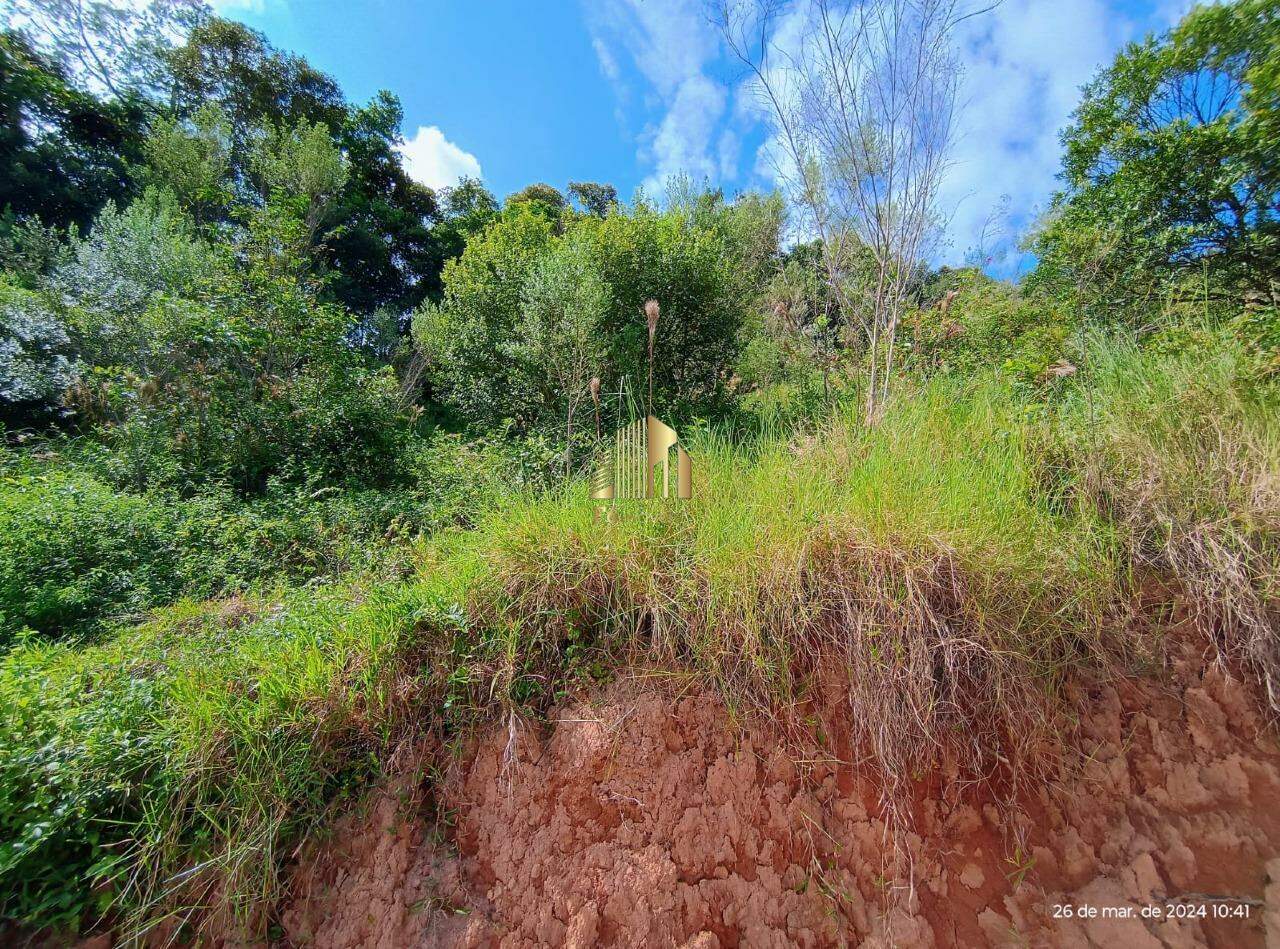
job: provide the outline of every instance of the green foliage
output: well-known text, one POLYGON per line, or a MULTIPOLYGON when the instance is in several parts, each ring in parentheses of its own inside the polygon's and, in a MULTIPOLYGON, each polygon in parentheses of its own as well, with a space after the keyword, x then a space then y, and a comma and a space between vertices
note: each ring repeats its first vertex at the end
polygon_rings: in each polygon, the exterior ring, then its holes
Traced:
MULTIPOLYGON (((424 310, 415 321, 415 340, 429 361, 432 390, 471 424, 493 429, 511 425, 519 432, 549 432, 566 427, 567 406, 582 397, 586 380, 598 375, 604 392, 646 392, 647 334, 643 305, 656 298, 663 309, 656 336, 654 380, 656 410, 675 421, 723 411, 729 400, 727 369, 737 355, 740 325, 752 305, 756 278, 775 264, 778 219, 776 206, 749 199, 730 206, 715 197, 663 212, 642 205, 604 217, 586 216, 568 222, 561 237, 554 222, 528 202, 518 202, 468 245, 462 257, 445 267, 446 296, 441 306, 424 310), (546 389, 552 351, 537 354, 520 340, 534 274, 541 282, 534 295, 544 313, 553 304, 559 313, 592 313, 594 331, 574 331, 579 339, 593 338, 600 348, 573 378, 552 380, 553 392, 546 389), (547 276, 572 272, 594 304, 572 299, 571 283, 547 276), (566 297, 553 302, 553 283, 566 297), (522 350, 519 359, 512 359, 512 347, 522 350)), ((617 407, 608 404, 606 424, 612 424, 617 407)))
POLYGON ((443 218, 435 229, 439 235, 446 259, 459 258, 468 241, 482 233, 497 218, 499 207, 496 198, 476 179, 464 178, 455 186, 442 189, 439 198, 443 213, 443 218))
MULTIPOLYGON (((607 343, 598 334, 611 305, 610 290, 592 266, 588 246, 573 238, 564 241, 550 254, 542 257, 524 284, 520 320, 509 348, 510 357, 518 368, 520 390, 530 394, 530 429, 544 431, 564 426, 566 472, 572 470, 575 416, 587 400, 589 380, 601 367, 607 343)), ((589 447, 597 436, 592 427, 577 419, 582 437, 576 440, 589 447)))
MULTIPOLYGON (((119 495, 100 482, 73 474, 50 471, 34 475, 7 472, 0 486, 0 603, 0 647, 24 628, 50 635, 93 631, 93 621, 103 616, 137 614, 154 603, 172 599, 184 581, 177 505, 151 497, 119 495)), ((207 577, 206 595, 218 590, 218 567, 205 558, 216 556, 213 535, 209 536, 210 549, 187 550, 187 556, 200 561, 185 564, 185 573, 207 577)), ((186 534, 202 519, 192 515, 186 534)))
POLYGON ((603 217, 618 203, 617 189, 612 185, 594 182, 570 182, 567 189, 580 203, 584 212, 603 217))
POLYGON ((8 210, 19 217, 38 216, 46 223, 64 228, 72 224, 86 227, 107 200, 126 200, 133 191, 128 167, 141 159, 143 109, 133 97, 107 103, 74 87, 58 62, 40 54, 23 34, 6 29, 0 35, 0 211, 8 210))
POLYGON ((291 193, 312 244, 319 248, 315 270, 329 273, 324 296, 362 314, 390 306, 404 312, 440 291, 440 270, 445 259, 461 251, 454 234, 446 228, 437 234, 433 226, 443 218, 433 192, 409 178, 397 150, 403 113, 397 98, 382 90, 365 107, 348 104, 334 80, 299 57, 277 51, 262 34, 234 22, 212 18, 191 32, 185 45, 169 53, 174 85, 173 98, 179 116, 193 120, 201 111, 216 108, 228 123, 232 188, 246 196, 291 193))
POLYGON ((95 669, 67 649, 31 647, 12 654, 3 664, 0 765, 0 879, 6 880, 0 910, 6 915, 74 929, 110 908, 123 886, 119 883, 93 894, 91 887, 111 878, 120 858, 109 849, 118 839, 107 822, 124 819, 132 824, 138 820, 137 797, 166 784, 154 765, 166 755, 166 739, 150 728, 159 710, 154 682, 130 674, 139 660, 126 654, 115 667, 95 669), (83 699, 93 688, 102 701, 85 704, 83 699), (70 874, 85 882, 69 886, 70 874))
POLYGON ((839 306, 824 277, 819 241, 795 246, 783 256, 781 268, 767 280, 760 305, 751 312, 743 327, 743 352, 735 369, 746 412, 766 415, 774 410, 810 412, 816 408, 816 400, 830 398, 835 376, 843 361, 846 338, 839 306))
POLYGON ((139 372, 162 371, 166 354, 160 351, 163 327, 148 318, 149 310, 164 300, 189 298, 214 265, 214 250, 195 237, 190 223, 169 193, 153 190, 122 210, 108 202, 88 238, 72 238, 65 262, 54 271, 48 284, 51 296, 68 307, 68 319, 77 334, 82 355, 97 365, 122 365, 139 372))
POLYGON ((444 260, 461 252, 461 243, 448 228, 448 220, 432 190, 408 177, 397 150, 403 113, 399 100, 383 90, 367 106, 351 108, 336 139, 346 157, 349 172, 345 187, 338 193, 325 215, 322 254, 328 273, 326 294, 351 309, 365 314, 386 307, 405 314, 427 298, 437 298, 441 292, 441 272, 444 260))
POLYGON ((253 170, 262 183, 262 191, 270 201, 290 204, 296 218, 303 223, 308 248, 318 230, 322 216, 349 178, 347 164, 325 125, 301 120, 296 126, 272 129, 256 146, 252 159, 253 170))
POLYGON ((1052 374, 1052 367, 1078 359, 1080 323, 1049 297, 1028 295, 1019 288, 987 277, 976 269, 945 272, 938 286, 946 293, 947 309, 936 306, 912 314, 903 342, 907 365, 919 371, 970 374, 996 369, 1024 385, 1046 381, 1052 374))
POLYGON ((0 910, 5 916, 47 924, 91 925, 106 911, 138 928, 220 886, 231 910, 256 909, 256 900, 275 896, 283 845, 313 824, 327 801, 353 779, 371 777, 377 752, 388 749, 393 714, 406 712, 394 683, 404 674, 405 637, 419 624, 449 622, 452 590, 418 585, 357 597, 340 590, 291 592, 283 602, 248 600, 211 607, 179 606, 153 623, 87 650, 29 644, 0 660, 0 887, 0 910))
POLYGON ((188 127, 184 123, 163 116, 154 123, 145 149, 153 181, 173 192, 180 204, 201 224, 222 219, 233 201, 231 171, 231 130, 229 120, 217 105, 205 104, 193 114, 188 127))
POLYGON ((355 541, 375 545, 381 529, 351 523, 351 514, 320 503, 298 506, 284 490, 255 505, 240 505, 228 491, 209 490, 184 500, 169 492, 121 493, 86 472, 44 466, 25 470, 21 466, 0 476, 0 649, 25 630, 49 638, 89 638, 111 621, 139 618, 150 609, 184 596, 202 598, 243 590, 262 578, 278 575, 301 577, 335 575, 369 553, 355 546, 355 541))
POLYGON ((65 325, 41 295, 14 285, 0 275, 0 420, 12 424, 19 423, 26 417, 51 413, 57 410, 64 392, 76 377, 76 367, 65 325))
POLYGON ((14 283, 27 289, 36 289, 47 275, 62 262, 66 252, 64 232, 54 226, 44 224, 36 217, 18 218, 10 208, 0 214, 0 271, 4 271, 14 283))
POLYGON ((335 81, 309 64, 304 58, 276 50, 263 34, 235 21, 210 17, 190 31, 184 44, 167 53, 171 86, 170 97, 180 117, 188 117, 213 104, 226 116, 232 132, 232 161, 240 174, 247 168, 258 129, 265 127, 292 127, 301 122, 322 123, 334 130, 341 127, 345 118, 345 101, 335 81))
MULTIPOLYGON (((851 665, 850 697, 877 727, 877 759, 889 782, 919 773, 959 733, 974 767, 993 767, 1051 725, 1065 669, 1103 675, 1114 658, 1101 635, 1104 620, 1128 600, 1131 571, 1162 566, 1187 580, 1226 648, 1263 669, 1275 633, 1255 624, 1277 581, 1274 481, 1280 458, 1272 390, 1251 375, 1236 343, 1221 333, 1195 355, 1142 352, 1125 340, 1090 339, 1089 370, 1067 381, 1058 409, 1047 413, 1007 376, 942 374, 893 401, 875 428, 836 415, 813 435, 732 444, 702 430, 688 434, 700 487, 689 504, 624 506, 602 520, 580 481, 563 492, 514 499, 420 549, 421 574, 409 583, 363 582, 176 606, 91 646, 50 645, 28 637, 0 661, 0 911, 32 924, 91 922, 106 910, 132 931, 180 907, 217 899, 245 915, 278 897, 278 866, 339 795, 366 782, 404 730, 451 729, 502 705, 546 702, 584 670, 601 669, 639 648, 718 683, 738 700, 791 704, 805 692, 815 626, 841 596, 851 596, 859 617, 826 644, 851 665), (964 650, 971 681, 937 658, 953 647, 964 650)), ((59 530, 18 530, 29 553, 57 565, 72 549, 38 553, 54 537, 149 521, 160 504, 115 501, 57 470, 17 470, 5 487, 12 504, 72 510, 59 530)), ((511 469, 475 477, 492 450, 445 437, 415 453, 425 495, 449 505, 511 477, 511 469)), ((305 522, 315 501, 300 499, 281 521, 305 522)), ((99 575, 82 564, 62 574, 67 584, 99 575)), ((1114 649, 1139 652, 1150 645, 1131 637, 1114 649)), ((192 537, 218 550, 203 524, 192 537)))
MULTIPOLYGON (((316 195, 287 191, 252 216, 234 244, 210 245, 194 235, 191 223, 164 192, 154 192, 122 213, 109 206, 89 240, 75 242, 69 262, 54 274, 52 289, 65 303, 79 354, 91 365, 68 398, 79 423, 119 450, 138 488, 155 483, 198 485, 209 479, 228 482, 245 491, 260 491, 273 476, 316 477, 354 484, 387 483, 398 477, 396 461, 411 424, 391 368, 370 366, 347 339, 353 318, 336 306, 321 301, 305 266, 310 231, 305 215, 317 205, 316 195)), ((316 148, 333 157, 322 135, 316 148)), ((295 165, 291 174, 311 174, 295 165)))
POLYGON ((0 653, 20 634, 57 639, 93 639, 111 624, 140 618, 149 611, 184 597, 200 599, 249 591, 278 578, 305 582, 353 573, 390 578, 406 566, 409 540, 445 528, 469 525, 529 475, 520 458, 503 446, 443 435, 415 441, 402 449, 403 485, 395 490, 338 490, 314 479, 304 483, 271 482, 262 496, 246 501, 225 486, 209 485, 186 497, 166 488, 134 493, 117 487, 131 475, 128 455, 76 442, 42 443, 39 451, 10 452, 0 458, 0 653))
POLYGON ((1065 136, 1064 190, 1031 245, 1040 260, 1033 280, 1101 316, 1141 319, 1141 307, 1162 296, 1166 280, 1189 268, 1209 267, 1215 286, 1237 297, 1242 290, 1263 289, 1280 262, 1280 181, 1273 158, 1278 99, 1275 88, 1276 62, 1280 60, 1280 16, 1268 0, 1239 0, 1196 8, 1170 33, 1130 45, 1090 84, 1065 136))
POLYGON ((507 197, 505 207, 512 208, 524 204, 553 222, 558 222, 569 206, 567 200, 562 193, 547 183, 534 183, 507 197))
POLYGON ((414 341, 427 357, 433 393, 446 398, 467 421, 489 428, 501 427, 507 418, 518 418, 523 408, 524 394, 514 388, 511 369, 502 350, 514 338, 524 283, 538 259, 554 241, 552 225, 546 218, 524 206, 505 212, 497 222, 468 243, 464 254, 445 267, 446 298, 443 307, 428 306, 414 318, 414 341))
POLYGON ((131 11, 85 0, 86 36, 55 29, 48 50, 8 31, 0 45, 0 282, 0 422, 60 426, 63 435, 12 432, 0 458, 0 915, 35 927, 109 920, 131 938, 175 909, 223 902, 257 925, 290 848, 407 735, 449 732, 498 707, 542 703, 637 653, 714 681, 737 700, 794 708, 821 669, 847 668, 851 717, 893 789, 953 752, 969 776, 1004 775, 1054 722, 1068 669, 1094 675, 1152 646, 1130 629, 1117 645, 1105 633, 1147 571, 1178 581, 1209 641, 1270 685, 1280 681, 1273 609, 1280 584, 1276 208, 1280 88, 1274 4, 1250 0, 1199 8, 1168 35, 1129 47, 1090 87, 1067 135, 1066 188, 1033 241, 1041 264, 1023 287, 909 261, 911 304, 898 327, 895 398, 871 425, 862 423, 870 250, 847 253, 841 311, 815 242, 781 251, 782 201, 672 183, 664 206, 620 206, 612 185, 573 181, 567 192, 536 183, 499 203, 477 180, 435 193, 409 179, 398 152, 403 110, 388 92, 353 107, 332 79, 249 29, 178 2, 131 11), (696 493, 687 505, 619 505, 603 519, 580 477, 597 436, 623 420, 622 400, 648 392, 646 301, 658 301, 651 410, 679 428, 694 457, 696 493), (192 31, 173 49, 157 26, 188 15, 192 31), (83 62, 90 47, 111 53, 100 67, 83 62))

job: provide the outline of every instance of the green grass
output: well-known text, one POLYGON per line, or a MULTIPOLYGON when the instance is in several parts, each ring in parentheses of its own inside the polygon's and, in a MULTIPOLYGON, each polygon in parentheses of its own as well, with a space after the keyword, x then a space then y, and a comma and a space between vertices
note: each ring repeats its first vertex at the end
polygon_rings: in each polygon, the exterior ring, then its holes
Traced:
POLYGON ((202 904, 216 886, 224 899, 255 904, 272 897, 278 842, 297 836, 347 782, 369 777, 403 730, 409 707, 427 696, 417 685, 419 646, 408 640, 427 626, 441 634, 460 614, 449 587, 424 582, 360 591, 344 588, 284 591, 277 597, 173 606, 147 625, 123 631, 109 643, 78 649, 64 645, 32 644, 11 652, 0 670, 0 863, 6 914, 57 922, 82 917, 87 908, 132 910, 132 926, 152 925, 175 908, 202 904))
POLYGON ((837 690, 840 710, 891 794, 947 757, 971 775, 1026 777, 1038 766, 1030 749, 1072 712, 1062 687, 1078 671, 1096 676, 1148 649, 1114 621, 1144 571, 1178 581, 1226 655, 1244 660, 1266 681, 1276 646, 1277 437, 1274 394, 1230 348, 1198 357, 1154 356, 1098 340, 1083 373, 1044 400, 997 382, 941 378, 903 393, 874 430, 839 414, 797 432, 734 442, 702 429, 692 438, 696 494, 689 504, 621 503, 601 509, 577 482, 553 493, 510 495, 467 531, 448 531, 404 548, 416 572, 404 583, 352 578, 326 586, 262 588, 252 596, 175 604, 88 645, 27 640, 0 659, 0 913, 34 924, 90 925, 101 917, 135 934, 157 925, 206 925, 227 907, 257 932, 279 892, 278 871, 296 842, 340 802, 374 781, 396 747, 430 732, 443 741, 510 707, 544 708, 573 683, 630 664, 680 669, 722 689, 735 707, 783 712, 837 690))
POLYGON ((1037 489, 1042 474, 1029 445, 1020 405, 995 383, 963 387, 941 379, 906 398, 873 430, 843 418, 799 439, 735 447, 708 435, 694 444, 695 497, 684 505, 621 504, 604 517, 580 489, 529 502, 481 525, 477 535, 489 572, 472 596, 479 614, 512 630, 510 682, 541 661, 540 675, 553 677, 571 625, 596 631, 617 661, 654 661, 692 668, 742 702, 766 709, 794 703, 810 693, 819 674, 849 680, 850 719, 891 783, 953 754, 976 775, 1000 759, 1029 765, 1028 749, 1052 722, 1052 697, 1073 666, 1104 662, 1099 630, 1106 603, 1116 596, 1120 550, 1114 533, 1085 506, 1066 505, 1037 489))

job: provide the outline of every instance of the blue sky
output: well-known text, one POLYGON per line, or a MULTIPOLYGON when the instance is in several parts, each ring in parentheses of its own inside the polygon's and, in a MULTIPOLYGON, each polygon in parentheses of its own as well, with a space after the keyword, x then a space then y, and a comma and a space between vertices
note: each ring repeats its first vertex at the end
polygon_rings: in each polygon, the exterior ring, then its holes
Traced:
MULTIPOLYGON (((682 172, 733 192, 773 186, 768 168, 756 155, 767 140, 740 72, 725 58, 698 0, 487 0, 412 3, 389 0, 217 0, 218 11, 264 31, 276 46, 298 52, 338 79, 352 100, 364 100, 383 87, 399 95, 405 110, 406 153, 412 173, 434 187, 477 172, 499 197, 537 180, 563 188, 569 180, 608 181, 627 199, 642 185, 654 191, 669 174, 682 172)), ((1077 100, 1079 87, 1127 41, 1176 21, 1189 0, 1004 0, 994 11, 970 21, 961 43, 965 64, 964 107, 942 201, 950 226, 938 260, 959 263, 989 220, 1009 244, 1052 193, 1060 152, 1057 135, 1077 100)), ((1015 253, 992 262, 994 271, 1015 272, 1025 265, 1015 253)))

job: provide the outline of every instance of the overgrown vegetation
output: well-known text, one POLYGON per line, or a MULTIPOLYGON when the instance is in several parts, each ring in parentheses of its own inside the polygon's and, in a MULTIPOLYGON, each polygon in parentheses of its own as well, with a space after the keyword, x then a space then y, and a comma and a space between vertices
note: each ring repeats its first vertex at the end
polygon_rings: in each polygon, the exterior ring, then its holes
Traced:
POLYGON ((1160 632, 1127 622, 1135 595, 1149 584, 1174 590, 1219 658, 1259 682, 1273 713, 1280 710, 1280 442, 1274 173, 1258 137, 1275 126, 1276 18, 1270 5, 1240 0, 1196 11, 1176 30, 1128 50, 1088 90, 1069 136, 1064 191, 1032 238, 1040 265, 1016 285, 971 269, 934 269, 894 243, 784 243, 787 209, 777 196, 725 196, 676 180, 667 195, 625 202, 606 184, 531 185, 500 203, 476 181, 437 194, 409 180, 398 158, 399 106, 388 93, 359 108, 310 64, 191 4, 155 4, 94 38, 58 28, 58 2, 29 5, 42 34, 5 32, 3 167, 25 177, 0 230, 0 916, 31 926, 185 937, 234 924, 265 932, 282 868, 299 839, 427 736, 446 744, 501 711, 536 715, 566 693, 635 663, 699 677, 740 707, 782 715, 837 699, 892 798, 940 763, 1006 788, 1034 774, 1069 716, 1072 679, 1144 667, 1161 652, 1160 632), (648 398, 651 365, 654 408, 678 428, 694 459, 695 497, 685 504, 592 503, 585 482, 599 439, 648 398), (1198 76, 1235 90, 1203 124, 1150 104, 1182 101, 1198 76), (1176 180, 1178 201, 1143 210, 1147 186, 1189 163, 1204 174, 1176 180), (866 294, 887 267, 894 283, 888 305, 866 294))

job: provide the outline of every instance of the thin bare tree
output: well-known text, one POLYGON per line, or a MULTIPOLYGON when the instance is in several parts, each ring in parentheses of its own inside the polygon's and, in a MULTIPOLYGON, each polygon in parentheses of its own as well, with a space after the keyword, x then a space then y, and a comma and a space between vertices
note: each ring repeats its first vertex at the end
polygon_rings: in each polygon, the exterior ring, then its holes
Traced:
POLYGON ((967 16, 958 0, 717 0, 713 16, 729 49, 745 64, 775 132, 771 151, 778 179, 802 214, 806 229, 821 242, 826 279, 845 317, 858 332, 867 357, 866 420, 874 423, 890 392, 898 328, 920 268, 940 230, 936 204, 951 141, 960 73, 952 42, 958 25, 967 16))

